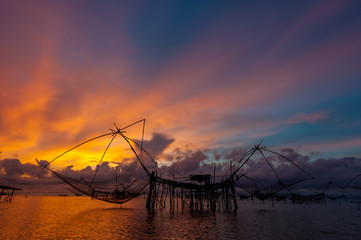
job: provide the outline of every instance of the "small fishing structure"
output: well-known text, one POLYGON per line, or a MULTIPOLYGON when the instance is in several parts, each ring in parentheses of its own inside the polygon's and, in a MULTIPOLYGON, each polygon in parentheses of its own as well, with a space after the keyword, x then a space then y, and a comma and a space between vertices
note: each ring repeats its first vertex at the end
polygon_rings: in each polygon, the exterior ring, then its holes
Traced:
POLYGON ((321 185, 314 189, 314 193, 303 194, 290 192, 290 199, 292 203, 297 204, 324 204, 329 200, 333 201, 343 199, 346 203, 346 198, 343 192, 341 187, 338 186, 338 185, 331 181, 321 185))
POLYGON ((4 180, 0 179, 0 202, 1 200, 3 201, 10 202, 14 199, 16 191, 22 191, 22 189, 14 187, 8 186, 4 180))
MULTIPOLYGON (((174 178, 170 179, 160 176, 157 160, 143 147, 144 138, 145 118, 122 128, 118 128, 114 123, 115 129, 110 129, 110 132, 93 138, 83 142, 71 148, 58 156, 49 162, 44 166, 56 176, 69 185, 78 192, 103 201, 120 204, 127 202, 143 194, 147 194, 146 208, 150 210, 158 208, 166 208, 166 203, 169 202, 169 209, 182 208, 186 208, 198 210, 205 208, 213 209, 222 208, 229 210, 238 208, 237 201, 237 190, 241 189, 247 192, 253 197, 263 200, 274 197, 280 192, 296 184, 313 177, 290 160, 282 155, 267 149, 259 144, 244 153, 240 160, 234 163, 231 162, 229 170, 223 175, 220 181, 216 181, 215 174, 215 169, 213 179, 211 174, 206 174, 192 175, 181 181, 174 178), (92 179, 76 179, 68 177, 49 167, 52 162, 73 150, 87 143, 107 136, 111 138, 99 161, 92 179), (142 171, 144 175, 130 176, 129 182, 122 182, 120 176, 104 181, 96 182, 95 180, 100 166, 111 145, 117 136, 125 141, 135 157, 139 167, 142 171), (261 185, 250 187, 249 184, 242 183, 243 179, 255 183, 255 180, 240 171, 255 153, 260 153, 262 157, 269 165, 276 177, 276 182, 269 185, 261 185), (289 181, 281 180, 270 160, 265 156, 265 152, 271 153, 293 165, 299 169, 306 177, 300 179, 289 181), (142 136, 141 140, 132 139, 125 135, 127 130, 131 127, 142 123, 142 136), (116 180, 115 188, 110 182, 116 180), (109 187, 105 190, 96 186, 109 187)), ((120 175, 126 175, 127 169, 123 169, 120 175)), ((135 169, 134 164, 129 164, 129 168, 135 169)))
MULTIPOLYGON (((342 189, 345 191, 350 189, 353 190, 354 193, 355 189, 357 193, 358 191, 358 197, 360 196, 361 186, 361 181, 360 183, 361 178, 361 174, 359 174, 354 177, 348 182, 346 183, 342 189), (358 182, 356 181, 357 179, 358 181, 358 182)), ((354 201, 350 201, 352 202, 350 203, 357 204, 358 208, 359 211, 360 209, 361 201, 359 200, 354 201)))
POLYGON ((245 152, 241 159, 233 165, 230 169, 236 169, 230 176, 234 180, 237 187, 247 193, 248 193, 248 197, 243 195, 239 198, 246 198, 257 199, 263 201, 270 199, 272 200, 272 205, 274 205, 274 200, 281 201, 292 198, 290 191, 291 188, 296 185, 303 182, 315 178, 284 155, 278 153, 268 149, 264 146, 261 146, 262 142, 256 145, 252 148, 245 152), (249 175, 245 169, 242 173, 240 170, 244 168, 247 162, 248 162, 257 154, 260 156, 259 161, 264 161, 266 166, 267 166, 271 169, 270 174, 271 176, 273 172, 273 178, 263 179, 258 179, 249 175), (282 177, 280 173, 277 172, 277 165, 280 165, 280 162, 285 162, 285 164, 289 166, 293 165, 300 175, 296 178, 289 179, 282 177), (270 154, 270 156, 266 155, 270 154))
POLYGON ((346 198, 346 196, 342 187, 332 181, 329 181, 313 189, 312 193, 302 193, 304 194, 291 192, 290 195, 290 199, 292 203, 297 204, 324 204, 328 202, 329 201, 335 201, 342 200, 346 203, 347 203, 346 198))

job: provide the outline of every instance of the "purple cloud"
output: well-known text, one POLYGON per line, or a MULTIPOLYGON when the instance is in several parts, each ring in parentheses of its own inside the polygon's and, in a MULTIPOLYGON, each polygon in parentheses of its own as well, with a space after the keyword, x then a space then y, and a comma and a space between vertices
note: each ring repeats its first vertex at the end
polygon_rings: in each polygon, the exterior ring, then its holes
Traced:
POLYGON ((144 148, 156 158, 167 148, 175 141, 175 139, 167 137, 166 135, 159 133, 153 133, 152 135, 152 139, 150 140, 146 140, 143 142, 144 146, 144 148))
MULTIPOLYGON (((270 154, 264 151, 264 155, 268 161, 265 160, 261 154, 255 154, 237 173, 236 181, 238 186, 242 186, 242 188, 254 191, 263 187, 277 186, 278 180, 282 183, 286 184, 310 177, 298 168, 301 168, 315 178, 290 187, 295 191, 306 188, 321 191, 331 182, 336 186, 342 187, 348 184, 348 188, 353 190, 361 189, 361 177, 354 178, 361 175, 361 159, 356 157, 334 158, 321 158, 313 160, 307 155, 303 155, 290 148, 280 149, 281 154, 289 160, 274 154, 270 154)), ((167 178, 173 178, 188 177, 193 174, 212 174, 215 167, 217 180, 224 175, 229 168, 229 161, 235 164, 245 152, 243 149, 235 149, 221 152, 205 150, 176 149, 168 155, 162 153, 170 143, 175 141, 160 134, 154 134, 152 139, 145 143, 150 146, 155 143, 158 155, 164 155, 172 163, 163 165, 158 170, 158 175, 167 178), (155 140, 161 140, 157 144, 155 140)), ((19 159, 2 159, 0 163, 0 178, 12 185, 26 189, 32 188, 39 192, 44 191, 50 188, 54 191, 64 192, 64 183, 42 168, 46 161, 37 160, 35 164, 21 163, 19 159)), ((103 185, 111 189, 115 188, 115 177, 117 177, 118 186, 125 185, 137 179, 143 179, 148 176, 138 161, 134 158, 117 164, 104 162, 100 165, 94 182, 95 186, 103 185)), ((84 179, 91 183, 96 170, 89 166, 79 170, 74 169, 72 164, 56 172, 74 179, 84 179)))
POLYGON ((328 116, 324 113, 323 112, 321 113, 307 114, 301 113, 291 117, 287 121, 288 124, 294 124, 306 122, 311 124, 315 124, 315 123, 323 120, 328 118, 328 116))

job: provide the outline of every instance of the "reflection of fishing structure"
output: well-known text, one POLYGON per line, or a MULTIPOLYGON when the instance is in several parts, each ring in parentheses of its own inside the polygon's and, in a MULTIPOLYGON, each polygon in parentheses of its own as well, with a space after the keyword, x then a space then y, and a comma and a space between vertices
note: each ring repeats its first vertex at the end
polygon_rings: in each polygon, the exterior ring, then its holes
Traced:
POLYGON ((225 172, 221 180, 217 182, 215 179, 215 172, 212 180, 211 174, 195 175, 189 176, 186 180, 180 181, 163 177, 161 177, 157 163, 150 153, 143 146, 145 119, 139 121, 122 128, 110 129, 110 132, 88 140, 66 151, 48 163, 45 167, 62 180, 78 192, 89 196, 93 198, 113 203, 122 204, 144 193, 148 190, 147 194, 146 209, 165 208, 168 201, 170 209, 179 208, 201 209, 206 208, 217 209, 215 208, 237 209, 237 192, 241 190, 247 192, 250 196, 263 200, 274 197, 280 192, 296 184, 313 177, 290 160, 282 155, 257 145, 244 153, 240 160, 230 166, 229 170, 225 172), (87 179, 83 178, 79 179, 68 177, 58 171, 49 168, 49 164, 71 151, 87 143, 107 136, 112 138, 103 153, 92 177, 87 179), (127 144, 128 149, 130 148, 135 157, 135 161, 130 163, 122 170, 121 174, 110 180, 95 181, 100 166, 111 145, 114 141, 116 137, 121 137, 127 144), (277 181, 270 184, 259 184, 257 180, 240 171, 245 165, 256 153, 260 154, 272 171, 277 181), (275 167, 271 162, 277 160, 279 163, 281 159, 294 166, 304 175, 302 179, 282 180, 277 172, 275 167), (124 135, 129 128, 142 123, 143 128, 141 140, 132 139, 124 135), (274 155, 272 159, 266 158, 265 153, 270 153, 274 155), (141 170, 141 173, 134 174, 134 170, 141 170), (115 190, 111 182, 116 180, 115 190), (128 169, 131 169, 132 174, 127 174, 128 169), (124 180, 126 175, 129 180, 124 180))
POLYGON ((17 188, 8 186, 1 178, 0 181, 0 200, 7 201, 7 202, 11 202, 13 199, 15 195, 15 191, 21 191, 22 189, 17 188))

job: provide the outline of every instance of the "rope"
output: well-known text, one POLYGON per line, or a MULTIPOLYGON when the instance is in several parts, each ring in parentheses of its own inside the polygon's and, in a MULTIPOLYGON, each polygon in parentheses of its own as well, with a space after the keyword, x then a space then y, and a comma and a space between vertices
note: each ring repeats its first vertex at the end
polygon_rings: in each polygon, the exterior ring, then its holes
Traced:
POLYGON ((100 165, 103 160, 104 157, 111 144, 115 138, 116 136, 116 134, 114 134, 114 135, 109 143, 106 148, 100 160, 98 165, 97 165, 95 173, 92 180, 90 184, 90 188, 91 187, 94 181, 96 175, 98 171, 100 165))

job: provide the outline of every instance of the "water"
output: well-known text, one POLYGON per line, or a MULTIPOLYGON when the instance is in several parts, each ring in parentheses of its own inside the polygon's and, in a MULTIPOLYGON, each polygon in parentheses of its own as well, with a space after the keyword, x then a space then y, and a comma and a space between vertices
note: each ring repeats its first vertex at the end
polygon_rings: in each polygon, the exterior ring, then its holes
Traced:
POLYGON ((173 211, 165 209, 152 212, 145 210, 145 199, 136 199, 121 206, 96 200, 92 200, 88 197, 34 196, 27 197, 17 196, 12 203, 0 202, 0 239, 245 239, 296 239, 361 239, 361 211, 357 209, 357 204, 331 203, 320 205, 295 205, 288 203, 276 202, 274 209, 270 202, 262 203, 257 201, 251 202, 239 202, 239 209, 235 212, 228 212, 223 210, 211 211, 194 211, 177 209, 173 211))

